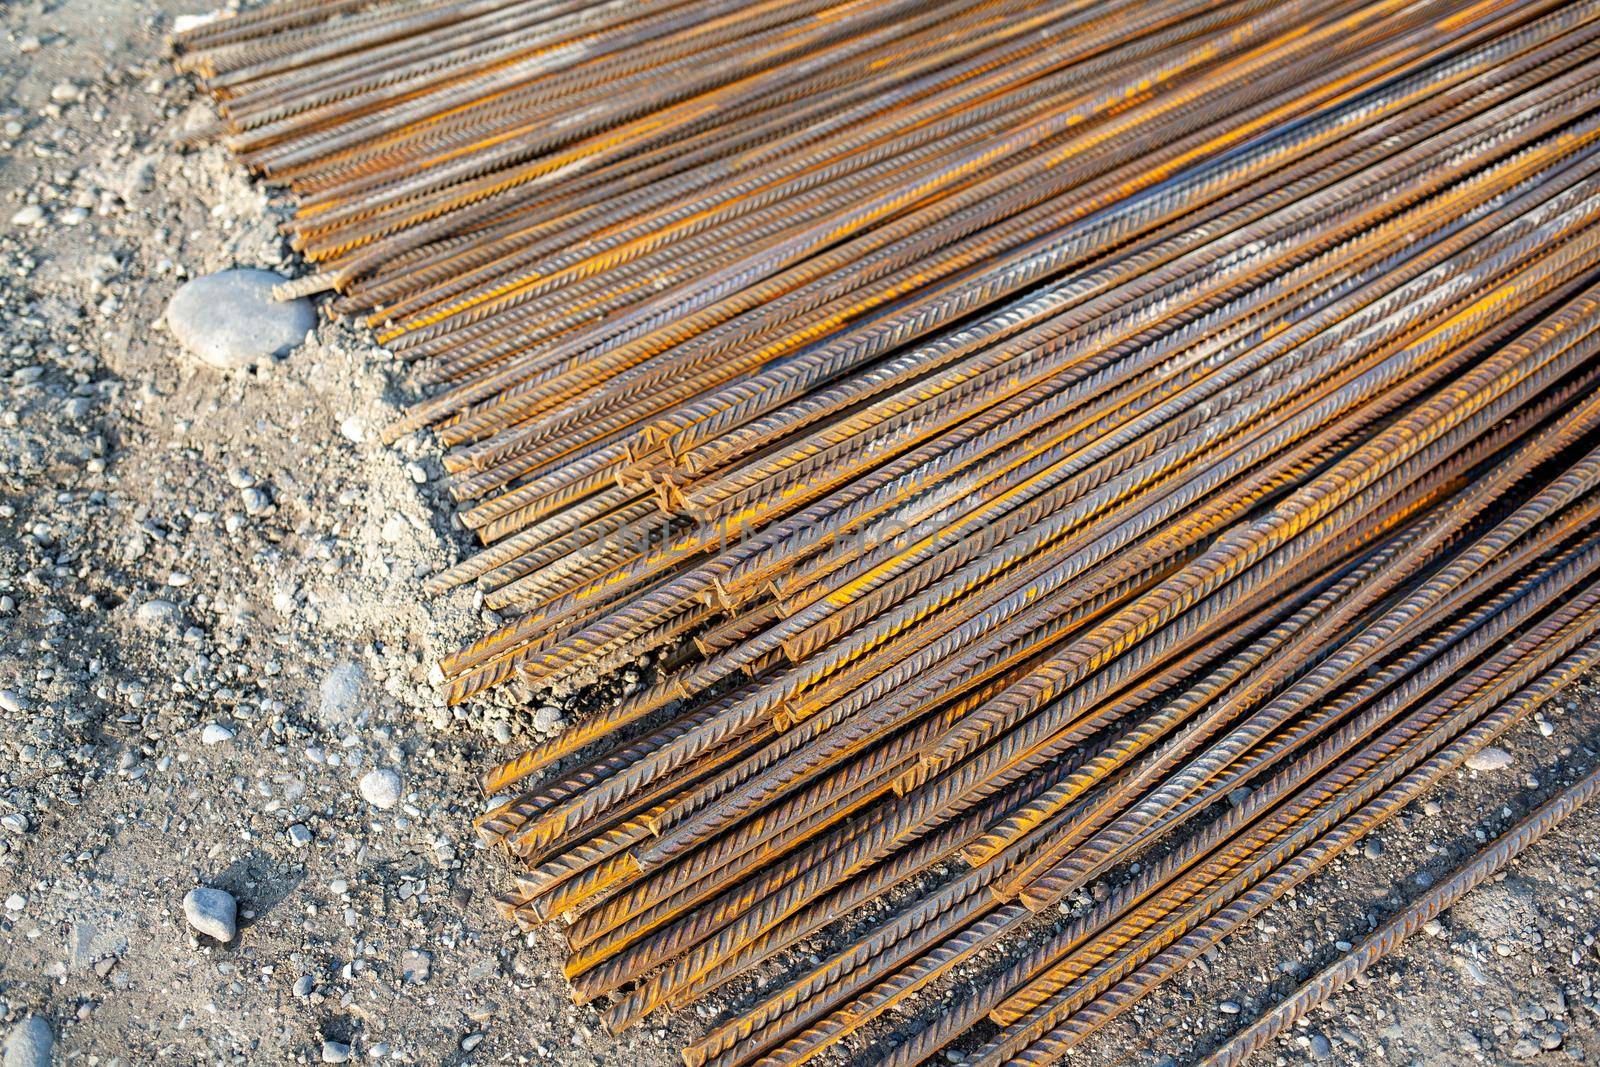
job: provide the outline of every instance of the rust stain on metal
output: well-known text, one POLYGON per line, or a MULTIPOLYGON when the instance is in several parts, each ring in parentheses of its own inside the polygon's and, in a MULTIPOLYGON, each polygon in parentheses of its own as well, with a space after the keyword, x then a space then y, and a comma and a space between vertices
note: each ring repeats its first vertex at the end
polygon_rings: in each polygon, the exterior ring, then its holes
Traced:
MULTIPOLYGON (((637 693, 484 772, 484 789, 511 796, 474 825, 518 867, 498 905, 510 922, 562 924, 572 991, 618 1030, 687 1006, 778 960, 786 977, 741 1001, 683 1052, 689 1067, 802 1064, 861 1031, 882 1063, 912 1065, 946 1051, 973 1065, 1053 1063, 1600 661, 1600 3, 1541 0, 769 0, 436 0, 284 0, 189 31, 175 50, 217 102, 216 137, 297 204, 286 232, 316 270, 296 291, 337 290, 333 308, 369 323, 424 392, 387 436, 429 430, 444 447, 451 492, 483 550, 426 583, 434 594, 473 582, 507 622, 440 664, 452 702, 512 683, 534 693, 655 652, 662 667, 637 693), (823 931, 837 948, 809 962, 792 950, 823 931)), ((1422 921, 1409 914, 1215 1056, 1234 1063, 1422 921)), ((1595 790, 1593 777, 1412 909, 1443 907, 1595 790)))

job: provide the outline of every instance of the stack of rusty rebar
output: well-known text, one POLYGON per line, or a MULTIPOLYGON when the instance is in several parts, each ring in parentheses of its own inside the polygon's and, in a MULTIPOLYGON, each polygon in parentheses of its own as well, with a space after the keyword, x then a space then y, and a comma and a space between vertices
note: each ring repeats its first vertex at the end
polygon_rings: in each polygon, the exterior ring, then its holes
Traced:
POLYGON ((660 667, 650 684, 487 773, 487 790, 511 796, 477 824, 520 868, 503 910, 518 923, 563 922, 572 987, 617 1029, 729 988, 727 1019, 684 1050, 689 1065, 798 1064, 860 1031, 855 1052, 909 1065, 949 1049, 980 1065, 1051 1062, 1332 859, 1600 659, 1600 1, 1496 0, 285 0, 187 32, 176 44, 219 106, 218 137, 298 205, 287 232, 315 269, 294 291, 337 288, 336 310, 366 316, 423 393, 391 435, 432 428, 478 553, 432 580, 433 591, 475 582, 506 623, 441 664, 454 701, 509 683, 519 695, 582 684, 649 653, 660 667))

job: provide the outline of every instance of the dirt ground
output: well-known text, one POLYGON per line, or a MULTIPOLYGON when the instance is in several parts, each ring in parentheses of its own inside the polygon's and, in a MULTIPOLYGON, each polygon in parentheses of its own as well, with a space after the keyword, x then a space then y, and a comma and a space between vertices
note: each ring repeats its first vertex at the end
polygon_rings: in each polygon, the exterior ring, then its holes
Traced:
MULTIPOLYGON (((217 148, 179 150, 173 136, 207 114, 190 84, 166 67, 161 46, 175 16, 197 11, 179 0, 25 0, 0 5, 0 797, 0 1033, 32 1013, 50 1022, 59 1064, 319 1063, 328 1041, 350 1045, 355 1062, 672 1065, 682 1038, 706 1025, 694 1012, 612 1039, 592 1011, 569 1004, 554 931, 519 936, 492 909, 505 861, 477 848, 467 823, 482 805, 473 777, 525 729, 525 717, 501 705, 447 713, 426 681, 430 663, 484 626, 470 594, 423 602, 416 579, 455 558, 465 541, 446 521, 437 463, 423 439, 384 449, 370 432, 396 410, 387 358, 349 326, 326 322, 288 358, 247 372, 218 372, 185 357, 160 321, 165 303, 183 279, 235 265, 299 272, 272 221, 281 210, 217 148), (240 901, 240 935, 226 947, 195 939, 181 913, 184 893, 202 883, 231 891, 240 901), (380 811, 357 795, 356 780, 376 766, 403 776, 405 801, 380 811)), ((1600 806, 1579 816, 1256 1062, 1376 1064, 1567 1063, 1600 1061, 1600 806)), ((1151 1065, 1203 1053, 1598 757, 1600 686, 1592 681, 1507 738, 1510 769, 1464 773, 1093 1040, 1076 1063, 1151 1065)), ((862 1058, 883 1034, 848 1049, 862 1058)))

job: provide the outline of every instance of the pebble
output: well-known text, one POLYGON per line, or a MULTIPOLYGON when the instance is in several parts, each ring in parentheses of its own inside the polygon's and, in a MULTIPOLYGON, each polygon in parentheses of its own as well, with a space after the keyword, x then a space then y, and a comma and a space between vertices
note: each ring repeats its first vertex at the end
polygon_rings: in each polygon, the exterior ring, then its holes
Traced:
POLYGON ((1468 757, 1465 762, 1466 767, 1479 772, 1504 770, 1513 764, 1513 757, 1504 749, 1493 745, 1479 750, 1468 757))
POLYGON ((30 1015, 10 1031, 3 1046, 3 1067, 50 1067, 53 1057, 54 1035, 48 1022, 42 1016, 30 1015))
POLYGON ((242 498, 246 513, 252 516, 258 516, 267 512, 271 506, 271 498, 269 494, 260 488, 253 487, 243 490, 242 498))
POLYGON ((349 1060, 351 1053, 350 1045, 342 1042, 331 1040, 325 1040, 322 1045, 320 1055, 323 1063, 344 1063, 349 1060))
POLYGON ((172 29, 174 34, 181 35, 189 31, 206 25, 224 16, 218 12, 210 12, 203 14, 185 14, 176 16, 173 21, 172 29))
POLYGON ((426 982, 431 975, 431 954, 423 950, 409 949, 401 956, 401 971, 403 980, 410 984, 421 984, 426 982))
POLYGON ((180 612, 176 605, 169 601, 158 599, 141 603, 135 611, 135 621, 148 628, 163 628, 178 623, 180 616, 180 612))
POLYGON ((310 830, 302 824, 297 823, 290 826, 287 831, 288 838, 292 847, 301 848, 306 846, 312 841, 313 836, 310 830))
POLYGON ((221 369, 238 369, 286 353, 300 344, 317 323, 315 310, 308 300, 273 301, 271 289, 286 279, 272 272, 254 269, 233 269, 194 279, 177 289, 166 310, 167 323, 180 344, 202 362, 221 369))
POLYGON ((42 224, 45 218, 43 208, 36 204, 30 204, 24 206, 12 215, 10 220, 12 225, 20 227, 33 227, 42 224))
POLYGON ((183 909, 186 920, 196 931, 210 936, 223 944, 232 941, 236 934, 237 906, 235 898, 227 891, 206 887, 198 887, 188 892, 183 901, 183 909))
POLYGON ((359 793, 369 804, 381 809, 391 809, 400 802, 402 790, 402 780, 394 770, 374 769, 362 776, 358 784, 359 793))
POLYGON ((227 727, 217 723, 209 723, 204 727, 201 737, 203 744, 212 745, 228 741, 235 736, 233 731, 227 727))
POLYGON ((1328 1059, 1332 1053, 1331 1044, 1327 1037, 1321 1034, 1313 1034, 1310 1038, 1309 1050, 1312 1058, 1319 1060, 1328 1059))

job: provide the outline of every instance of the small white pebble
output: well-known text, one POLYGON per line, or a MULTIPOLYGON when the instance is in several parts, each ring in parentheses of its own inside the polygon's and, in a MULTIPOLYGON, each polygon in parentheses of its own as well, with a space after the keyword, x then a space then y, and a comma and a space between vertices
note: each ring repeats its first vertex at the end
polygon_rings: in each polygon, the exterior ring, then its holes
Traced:
POLYGON ((180 35, 189 31, 206 25, 224 16, 220 12, 211 12, 202 14, 184 14, 176 16, 173 22, 173 32, 180 35))
POLYGON ((182 614, 172 600, 147 600, 133 610, 133 621, 150 629, 178 624, 178 620, 182 614))
POLYGON ((1514 761, 1510 753, 1503 749, 1496 746, 1490 746, 1479 750, 1465 759, 1465 765, 1472 770, 1483 772, 1503 770, 1511 766, 1514 761))
POLYGON ((216 723, 209 723, 204 728, 201 736, 202 742, 206 745, 214 745, 230 740, 235 736, 233 731, 226 726, 216 723))
POLYGON ((400 777, 395 771, 384 769, 373 769, 362 776, 358 784, 358 789, 361 795, 369 804, 381 809, 391 809, 400 802, 403 785, 400 777))

